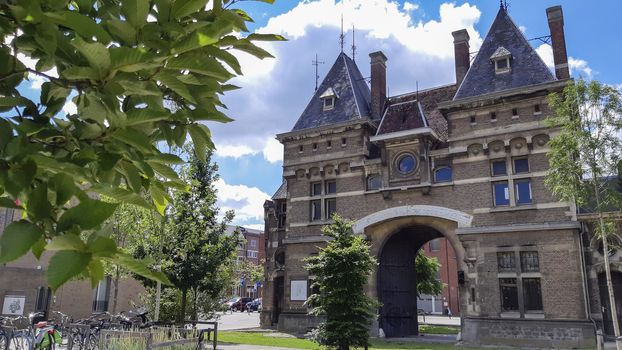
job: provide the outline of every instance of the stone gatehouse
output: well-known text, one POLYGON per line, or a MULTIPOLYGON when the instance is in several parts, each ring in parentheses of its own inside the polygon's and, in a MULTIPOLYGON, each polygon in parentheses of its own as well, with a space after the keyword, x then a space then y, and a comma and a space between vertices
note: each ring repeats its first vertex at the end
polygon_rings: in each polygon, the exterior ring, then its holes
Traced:
POLYGON ((265 205, 267 258, 262 326, 303 333, 317 323, 304 305, 312 278, 305 269, 303 259, 313 254, 327 241, 320 231, 334 212, 355 221, 355 232, 366 235, 380 263, 364 291, 382 302, 374 329, 376 335, 380 327, 389 338, 418 334, 414 262, 416 251, 432 238, 445 237, 452 245, 457 259, 462 338, 466 344, 583 348, 595 346, 595 327, 591 321, 587 282, 584 274, 580 223, 573 203, 559 201, 543 186, 548 167, 547 142, 555 132, 543 122, 550 112, 546 98, 549 93, 561 91, 570 78, 563 27, 562 9, 558 6, 546 9, 555 61, 555 75, 549 70, 502 6, 473 62, 470 58, 469 35, 465 29, 454 32, 456 83, 397 96, 387 96, 386 72, 388 59, 382 52, 371 53, 371 89, 366 83, 353 59, 341 52, 291 131, 276 136, 284 146, 283 184, 265 205))

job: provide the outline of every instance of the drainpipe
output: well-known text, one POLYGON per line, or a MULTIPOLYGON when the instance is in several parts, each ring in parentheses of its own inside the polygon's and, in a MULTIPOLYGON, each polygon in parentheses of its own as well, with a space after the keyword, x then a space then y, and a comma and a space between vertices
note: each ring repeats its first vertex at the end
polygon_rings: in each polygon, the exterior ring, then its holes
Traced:
POLYGON ((591 312, 589 302, 589 290, 587 276, 587 268, 585 260, 585 252, 583 242, 583 237, 586 232, 585 227, 585 223, 581 222, 581 228, 579 234, 580 253, 580 257, 581 269, 583 293, 584 297, 584 302, 586 313, 588 319, 593 325, 595 333, 597 340, 597 346, 600 350, 600 343, 598 335, 598 329, 595 321, 591 316, 591 312))

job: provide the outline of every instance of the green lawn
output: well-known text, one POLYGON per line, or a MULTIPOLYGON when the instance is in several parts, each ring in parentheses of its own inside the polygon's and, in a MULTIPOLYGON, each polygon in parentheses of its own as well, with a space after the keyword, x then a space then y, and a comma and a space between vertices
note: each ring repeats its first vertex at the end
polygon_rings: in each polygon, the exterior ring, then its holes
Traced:
MULTIPOLYGON (((268 333, 262 332, 249 332, 223 331, 218 333, 218 338, 219 342, 243 344, 260 345, 278 347, 286 347, 298 349, 316 349, 321 350, 322 348, 310 340, 294 338, 284 338, 267 336, 268 333)), ((427 344, 402 341, 389 341, 377 339, 372 341, 372 345, 369 349, 404 349, 455 350, 454 344, 427 344)))

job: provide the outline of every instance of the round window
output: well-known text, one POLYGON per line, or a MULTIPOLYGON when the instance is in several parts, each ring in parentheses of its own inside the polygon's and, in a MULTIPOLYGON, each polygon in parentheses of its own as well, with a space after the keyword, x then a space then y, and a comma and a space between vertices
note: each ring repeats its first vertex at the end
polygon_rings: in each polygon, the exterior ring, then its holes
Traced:
POLYGON ((399 157, 397 164, 398 170, 401 173, 406 174, 411 172, 414 171, 417 165, 417 162, 414 156, 410 154, 406 154, 399 157))

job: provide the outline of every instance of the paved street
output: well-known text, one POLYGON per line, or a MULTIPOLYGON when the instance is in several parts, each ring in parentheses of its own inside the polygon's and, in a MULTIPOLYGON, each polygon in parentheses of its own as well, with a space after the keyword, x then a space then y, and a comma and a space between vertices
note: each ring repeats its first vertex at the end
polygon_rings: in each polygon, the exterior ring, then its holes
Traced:
POLYGON ((234 330, 255 328, 259 327, 259 313, 257 312, 248 313, 244 312, 234 312, 232 313, 224 313, 226 314, 219 313, 220 318, 218 320, 218 330, 234 330))

